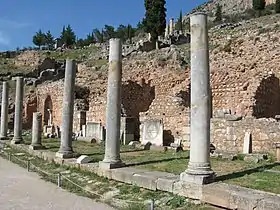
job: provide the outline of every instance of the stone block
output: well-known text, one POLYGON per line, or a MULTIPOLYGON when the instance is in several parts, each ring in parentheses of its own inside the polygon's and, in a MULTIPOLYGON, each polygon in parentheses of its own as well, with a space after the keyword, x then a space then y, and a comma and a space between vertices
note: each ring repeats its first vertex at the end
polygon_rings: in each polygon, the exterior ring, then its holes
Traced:
POLYGON ((93 137, 87 137, 79 136, 78 138, 77 136, 77 141, 82 141, 92 143, 96 143, 96 139, 93 137))
POLYGON ((280 203, 280 198, 279 196, 260 191, 237 186, 224 183, 215 183, 203 186, 203 196, 202 201, 208 203, 230 209, 238 209, 245 210, 249 209, 264 210, 270 210, 279 209, 280 203))
POLYGON ((130 184, 132 184, 132 178, 134 174, 139 173, 145 172, 148 170, 134 168, 130 167, 127 167, 123 168, 111 169, 111 175, 112 179, 122 182, 130 184))
POLYGON ((173 192, 174 194, 186 197, 193 199, 199 200, 202 199, 203 194, 202 188, 203 190, 203 185, 188 182, 178 181, 180 182, 175 182, 173 185, 173 192))
POLYGON ((214 182, 215 178, 215 174, 214 173, 207 175, 195 175, 189 174, 185 172, 184 172, 180 174, 180 180, 184 182, 188 182, 198 184, 205 185, 203 184, 208 184, 214 182))
POLYGON ((252 153, 252 136, 250 132, 246 132, 244 137, 243 150, 243 154, 248 154, 252 153))
POLYGON ((112 169, 125 167, 126 165, 126 164, 122 162, 114 163, 100 161, 99 164, 99 168, 102 170, 107 170, 112 169))
POLYGON ((42 150, 46 148, 42 145, 31 145, 30 144, 29 149, 34 150, 42 150))
POLYGON ((131 146, 135 146, 140 144, 140 142, 136 141, 131 141, 131 143, 130 141, 128 145, 131 146))
POLYGON ((157 180, 161 177, 170 177, 175 175, 169 173, 163 172, 153 171, 147 171, 149 172, 138 173, 134 174, 132 178, 132 184, 136 184, 137 186, 152 190, 156 190, 157 188, 157 180))
POLYGON ((91 161, 93 160, 89 157, 85 155, 83 155, 79 157, 76 162, 79 164, 86 164, 90 162, 91 161))
POLYGON ((140 143, 145 144, 148 142, 150 142, 154 145, 161 146, 163 145, 163 125, 162 120, 145 120, 143 124, 142 142, 140 143))
POLYGON ((22 138, 20 139, 13 139, 11 140, 11 144, 23 144, 24 142, 22 138))
POLYGON ((150 148, 150 150, 159 151, 167 151, 167 147, 163 146, 161 146, 151 145, 150 148))
POLYGON ((175 176, 166 177, 162 177, 158 178, 157 183, 157 189, 160 190, 170 192, 171 192, 172 194, 173 190, 174 183, 180 181, 180 176, 173 175, 175 176))
POLYGON ((85 137, 94 137, 99 141, 104 141, 104 129, 101 123, 92 122, 88 122, 86 125, 86 133, 85 137))
POLYGON ((79 155, 76 153, 63 153, 58 152, 54 155, 58 158, 65 159, 74 158, 75 158, 79 155))

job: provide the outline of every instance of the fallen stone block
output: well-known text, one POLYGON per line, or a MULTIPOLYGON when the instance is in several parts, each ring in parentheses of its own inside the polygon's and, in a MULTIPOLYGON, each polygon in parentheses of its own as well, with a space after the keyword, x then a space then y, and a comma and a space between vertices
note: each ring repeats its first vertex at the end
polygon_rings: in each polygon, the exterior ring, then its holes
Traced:
POLYGON ((83 141, 91 143, 96 143, 96 139, 93 137, 85 137, 79 136, 78 138, 77 136, 77 141, 83 141))
POLYGON ((265 154, 248 154, 244 157, 244 161, 249 162, 258 163, 260 162, 268 159, 268 156, 265 154))
POLYGON ((151 145, 150 148, 150 150, 159 151, 166 151, 169 149, 167 147, 163 146, 151 145))
POLYGON ((91 158, 85 155, 81 155, 77 160, 76 162, 79 164, 85 164, 90 162, 91 160, 91 158))
POLYGON ((135 146, 140 144, 140 142, 136 141, 132 141, 127 145, 131 146, 134 146, 135 148, 135 146))

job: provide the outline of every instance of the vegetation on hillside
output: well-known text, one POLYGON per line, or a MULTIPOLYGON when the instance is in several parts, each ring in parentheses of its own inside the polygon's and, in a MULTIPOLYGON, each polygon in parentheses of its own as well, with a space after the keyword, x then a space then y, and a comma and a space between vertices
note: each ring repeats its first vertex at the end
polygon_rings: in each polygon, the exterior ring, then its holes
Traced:
POLYGON ((157 37, 161 35, 165 32, 166 24, 166 7, 165 9, 166 1, 164 0, 145 0, 145 10, 146 8, 145 18, 143 19, 143 23, 145 32, 150 33, 151 35, 152 40, 156 40, 159 38, 157 37))

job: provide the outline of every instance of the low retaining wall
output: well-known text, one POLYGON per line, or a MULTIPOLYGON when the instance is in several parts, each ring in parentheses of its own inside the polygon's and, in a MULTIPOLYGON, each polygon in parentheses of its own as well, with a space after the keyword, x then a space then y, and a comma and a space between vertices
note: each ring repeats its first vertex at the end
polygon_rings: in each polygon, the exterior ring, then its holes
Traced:
POLYGON ((250 118, 246 118, 239 121, 228 121, 224 119, 211 119, 211 136, 212 140, 211 142, 215 145, 217 150, 228 152, 242 152, 243 150, 244 137, 246 132, 250 132, 252 137, 252 152, 264 153, 271 152, 275 149, 275 142, 280 142, 280 123, 275 120, 271 118, 270 119, 264 118, 260 119, 250 118))
POLYGON ((198 199, 206 203, 230 209, 249 210, 247 209, 264 210, 271 210, 280 209, 280 196, 276 194, 260 191, 223 183, 216 183, 205 185, 199 185, 191 183, 185 183, 178 181, 180 180, 179 176, 170 173, 154 171, 151 171, 129 167, 107 170, 100 170, 97 163, 81 164, 77 164, 75 158, 63 160, 55 157, 55 152, 43 151, 44 150, 38 151, 30 150, 27 145, 13 145, 1 140, 0 142, 6 144, 12 147, 21 150, 50 162, 54 162, 60 164, 64 164, 73 167, 79 168, 83 170, 90 171, 107 178, 130 184, 134 184, 140 187, 152 190, 157 190, 166 191, 193 199, 198 199))

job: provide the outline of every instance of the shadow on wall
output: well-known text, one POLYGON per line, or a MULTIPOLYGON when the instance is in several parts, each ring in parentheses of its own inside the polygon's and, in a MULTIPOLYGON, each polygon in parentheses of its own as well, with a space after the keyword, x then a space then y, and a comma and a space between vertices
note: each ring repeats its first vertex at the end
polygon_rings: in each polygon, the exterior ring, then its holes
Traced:
POLYGON ((140 84, 135 81, 131 81, 131 80, 127 81, 126 83, 122 85, 122 91, 121 96, 122 98, 121 103, 123 104, 123 108, 125 112, 127 117, 133 117, 137 119, 136 127, 135 140, 139 140, 140 136, 140 132, 139 128, 140 126, 139 113, 148 111, 149 107, 154 99, 155 99, 155 86, 151 86, 151 81, 146 82, 143 78, 140 84))
POLYGON ((273 75, 269 77, 262 80, 255 94, 255 98, 256 102, 254 106, 253 107, 253 116, 257 118, 267 118, 271 117, 274 118, 275 116, 280 114, 280 105, 279 107, 280 101, 280 92, 279 79, 273 75))

